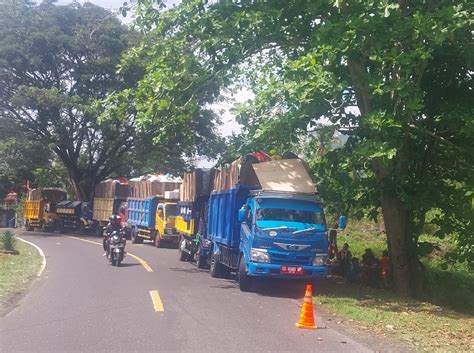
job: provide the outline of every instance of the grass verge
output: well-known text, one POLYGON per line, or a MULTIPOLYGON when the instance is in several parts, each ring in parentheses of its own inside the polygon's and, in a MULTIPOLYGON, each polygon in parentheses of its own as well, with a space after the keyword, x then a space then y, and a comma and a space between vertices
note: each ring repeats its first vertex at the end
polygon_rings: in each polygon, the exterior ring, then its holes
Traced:
POLYGON ((342 279, 331 278, 320 287, 315 299, 315 303, 330 312, 335 314, 343 321, 349 321, 352 327, 365 331, 380 334, 401 340, 414 347, 416 351, 443 352, 464 352, 471 351, 474 346, 474 316, 453 311, 425 302, 409 299, 403 299, 388 291, 378 290, 355 284, 348 284, 342 279))
POLYGON ((8 307, 11 299, 27 287, 40 268, 42 263, 42 259, 37 250, 32 246, 21 241, 16 241, 16 249, 19 251, 19 255, 13 255, 0 253, 0 311, 2 311, 8 307))
MULTIPOLYGON (((474 274, 461 264, 454 266, 447 270, 441 269, 442 256, 447 251, 452 251, 453 245, 449 238, 441 239, 424 235, 421 240, 433 242, 438 245, 438 251, 423 259, 425 270, 421 279, 424 292, 419 294, 421 300, 401 298, 391 291, 370 288, 360 284, 348 284, 343 278, 332 278, 321 285, 315 298, 315 303, 338 317, 339 321, 350 321, 351 326, 368 332, 389 336, 408 343, 418 351, 439 352, 472 352, 474 345, 474 284, 474 274), (446 308, 451 307, 457 311, 446 308)), ((338 233, 338 247, 347 242, 353 255, 361 258, 365 248, 371 248, 378 258, 386 247, 386 237, 377 226, 368 222, 352 222, 346 231, 338 233)))

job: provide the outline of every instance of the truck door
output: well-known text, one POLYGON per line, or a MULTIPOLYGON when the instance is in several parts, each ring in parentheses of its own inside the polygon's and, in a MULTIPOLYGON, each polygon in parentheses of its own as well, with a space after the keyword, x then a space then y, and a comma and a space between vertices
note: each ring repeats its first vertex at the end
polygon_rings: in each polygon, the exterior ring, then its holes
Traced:
POLYGON ((157 208, 156 215, 156 229, 162 236, 164 233, 164 229, 165 223, 164 225, 165 217, 164 208, 163 204, 159 204, 157 208))

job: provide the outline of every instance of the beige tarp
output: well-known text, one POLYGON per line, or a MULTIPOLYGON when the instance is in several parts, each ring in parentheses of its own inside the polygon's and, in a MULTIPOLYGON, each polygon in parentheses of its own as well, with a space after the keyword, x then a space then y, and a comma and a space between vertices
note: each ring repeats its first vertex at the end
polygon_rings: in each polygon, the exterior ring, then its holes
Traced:
POLYGON ((288 159, 286 160, 280 160, 258 163, 252 165, 260 185, 262 189, 266 190, 305 193, 315 193, 316 191, 314 184, 308 171, 307 167, 303 161, 298 159, 288 159))

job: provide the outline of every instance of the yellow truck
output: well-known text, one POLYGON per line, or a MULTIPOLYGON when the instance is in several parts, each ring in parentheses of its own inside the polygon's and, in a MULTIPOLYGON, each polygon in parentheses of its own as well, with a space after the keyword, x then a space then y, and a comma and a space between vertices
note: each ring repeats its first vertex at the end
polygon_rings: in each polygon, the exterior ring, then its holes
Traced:
POLYGON ((25 224, 25 228, 30 231, 35 229, 39 229, 43 231, 55 229, 57 221, 56 208, 57 203, 66 199, 66 193, 62 190, 54 188, 46 188, 42 189, 34 189, 29 192, 28 197, 24 204, 23 213, 25 224))
POLYGON ((158 204, 156 212, 156 218, 155 227, 156 231, 155 240, 155 245, 159 247, 162 239, 168 242, 178 243, 178 234, 176 231, 176 218, 178 210, 176 202, 164 202, 158 204))

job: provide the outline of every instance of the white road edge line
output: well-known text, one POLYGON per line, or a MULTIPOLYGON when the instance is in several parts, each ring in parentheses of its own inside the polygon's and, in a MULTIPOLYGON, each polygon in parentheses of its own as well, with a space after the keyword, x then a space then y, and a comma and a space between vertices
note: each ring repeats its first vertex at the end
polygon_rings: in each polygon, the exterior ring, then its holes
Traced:
POLYGON ((40 269, 37 274, 37 277, 40 277, 46 266, 46 259, 45 255, 43 251, 40 247, 33 243, 21 238, 17 236, 16 238, 34 247, 39 253, 42 258, 42 264, 40 269))

